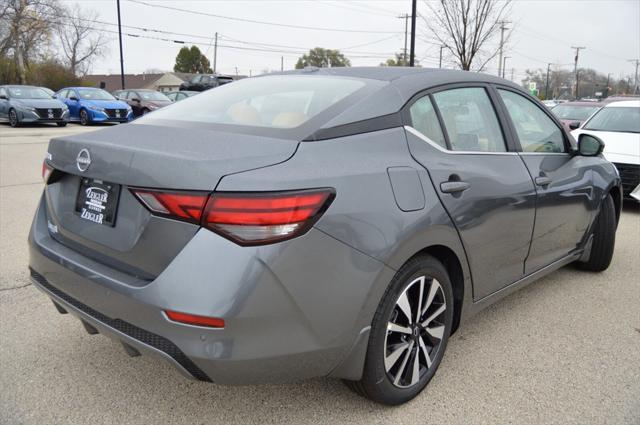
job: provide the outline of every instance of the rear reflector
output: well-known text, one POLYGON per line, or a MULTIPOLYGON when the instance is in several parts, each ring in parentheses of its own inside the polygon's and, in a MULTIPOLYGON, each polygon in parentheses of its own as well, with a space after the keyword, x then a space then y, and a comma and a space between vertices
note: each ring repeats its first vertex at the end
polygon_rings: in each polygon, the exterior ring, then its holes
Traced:
POLYGON ((316 189, 311 190, 284 192, 241 193, 217 192, 212 194, 207 203, 202 220, 202 225, 243 246, 265 244, 280 241, 301 235, 311 227, 328 207, 335 196, 333 189, 316 189))
POLYGON ((166 310, 165 313, 168 318, 172 321, 180 323, 192 325, 209 327, 216 328, 224 328, 225 324, 224 319, 204 316, 195 315, 184 313, 166 310))
POLYGON ((242 246, 268 244, 299 236, 307 231, 330 205, 335 196, 335 191, 329 188, 282 192, 215 192, 210 195, 204 192, 170 191, 130 188, 131 192, 154 214, 199 224, 242 246))
POLYGON ((206 203, 209 194, 205 192, 171 191, 160 191, 145 189, 133 189, 132 187, 131 191, 149 210, 157 214, 194 223, 199 223, 201 219, 203 209, 206 203))

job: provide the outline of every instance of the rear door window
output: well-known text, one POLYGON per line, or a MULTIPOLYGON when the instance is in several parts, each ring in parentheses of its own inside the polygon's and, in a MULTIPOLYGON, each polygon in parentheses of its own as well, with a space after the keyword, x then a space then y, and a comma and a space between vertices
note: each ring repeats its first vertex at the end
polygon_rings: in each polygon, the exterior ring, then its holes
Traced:
POLYGON ((526 152, 549 153, 565 153, 564 138, 561 130, 552 119, 548 116, 537 106, 533 102, 521 95, 508 90, 499 89, 498 91, 504 103, 515 128, 523 151, 526 152))
POLYGON ((505 142, 498 119, 490 99, 485 89, 481 87, 468 87, 447 90, 435 93, 433 97, 442 117, 452 150, 457 151, 484 152, 506 152, 505 142))
POLYGON ((409 110, 412 126, 414 128, 432 141, 444 148, 447 149, 446 141, 433 105, 429 96, 424 96, 418 100, 411 106, 409 110))

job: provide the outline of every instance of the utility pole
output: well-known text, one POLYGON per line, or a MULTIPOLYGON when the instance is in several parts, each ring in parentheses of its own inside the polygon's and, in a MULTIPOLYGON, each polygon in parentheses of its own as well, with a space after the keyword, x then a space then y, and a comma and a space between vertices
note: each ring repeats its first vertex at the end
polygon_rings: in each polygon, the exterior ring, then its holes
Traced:
POLYGON ((500 21, 501 27, 500 25, 501 33, 500 43, 499 47, 498 76, 504 76, 505 73, 503 67, 503 58, 504 38, 504 34, 505 30, 510 29, 505 25, 511 23, 508 21, 500 21))
POLYGON ((515 70, 513 67, 511 70, 511 79, 512 83, 514 80, 514 76, 515 70))
POLYGON ((117 7, 118 23, 119 45, 120 60, 121 76, 121 88, 125 90, 125 80, 124 73, 123 54, 122 37, 121 24, 120 1, 121 0, 117 0, 117 7))
POLYGON ((442 45, 440 46, 439 63, 439 68, 442 68, 442 56, 443 48, 446 47, 442 45))
POLYGON ((550 66, 553 64, 549 63, 548 63, 546 76, 545 93, 545 100, 549 100, 548 92, 549 86, 549 82, 550 66))
POLYGON ((284 59, 282 55, 281 58, 281 73, 284 69, 284 59))
POLYGON ((634 87, 633 94, 637 94, 638 90, 638 69, 640 61, 639 59, 631 59, 633 60, 629 60, 629 62, 635 63, 635 72, 634 87))
POLYGON ((576 50, 576 52, 574 60, 574 64, 575 84, 575 98, 577 99, 579 96, 579 86, 578 69, 577 65, 578 63, 579 55, 579 51, 585 49, 586 49, 586 47, 580 46, 581 47, 572 46, 571 48, 576 50))
POLYGON ((215 35, 214 48, 213 67, 213 71, 214 75, 216 73, 217 65, 217 54, 218 38, 218 34, 216 31, 215 35))
POLYGON ((410 62, 408 66, 413 67, 415 63, 415 49, 416 27, 417 0, 412 0, 412 4, 411 27, 411 32, 410 55, 410 62))
POLYGON ((505 56, 503 57, 502 70, 502 78, 505 78, 506 66, 506 60, 512 57, 505 56))
POLYGON ((610 77, 612 74, 613 73, 609 73, 607 74, 606 91, 606 96, 604 96, 605 98, 609 96, 610 89, 609 87, 610 81, 610 77))
POLYGON ((409 15, 405 13, 404 15, 401 15, 397 17, 405 20, 405 28, 404 39, 403 60, 403 66, 406 66, 408 62, 407 59, 408 52, 407 49, 408 29, 408 21, 409 15))

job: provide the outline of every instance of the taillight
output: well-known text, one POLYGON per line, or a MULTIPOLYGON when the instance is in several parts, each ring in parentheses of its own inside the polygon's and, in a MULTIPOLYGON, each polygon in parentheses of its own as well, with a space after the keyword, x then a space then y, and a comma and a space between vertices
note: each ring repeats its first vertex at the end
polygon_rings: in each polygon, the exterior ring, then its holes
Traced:
POLYGON ((46 162, 46 158, 45 160, 43 160, 41 172, 44 183, 46 184, 53 170, 53 168, 49 166, 46 162))
POLYGON ((316 189, 312 190, 283 192, 241 193, 218 192, 211 194, 202 218, 202 225, 243 246, 266 244, 296 237, 306 232, 318 219, 328 207, 335 196, 335 192, 331 189, 316 189))
POLYGON ((208 198, 208 193, 204 192, 172 191, 161 191, 145 189, 133 189, 132 187, 131 191, 150 211, 158 215, 165 216, 194 223, 200 223, 203 210, 208 198))
POLYGON ((224 319, 205 316, 202 316, 185 313, 166 310, 165 313, 167 317, 171 320, 175 322, 192 325, 209 327, 218 328, 224 328, 225 324, 224 319))
POLYGON ((257 245, 272 243, 295 237, 305 233, 319 218, 329 206, 335 196, 334 189, 320 189, 280 192, 215 192, 210 195, 202 192, 164 191, 131 188, 132 193, 154 214, 196 223, 225 237, 242 246, 257 245))

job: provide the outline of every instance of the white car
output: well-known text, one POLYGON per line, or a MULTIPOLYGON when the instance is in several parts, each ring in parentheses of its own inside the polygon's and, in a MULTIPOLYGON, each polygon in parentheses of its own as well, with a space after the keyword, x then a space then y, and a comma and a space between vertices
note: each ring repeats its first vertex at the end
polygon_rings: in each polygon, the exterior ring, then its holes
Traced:
POLYGON ((620 101, 608 104, 592 116, 579 128, 571 132, 576 139, 581 133, 594 134, 605 142, 604 154, 605 158, 614 164, 618 170, 622 180, 624 196, 633 198, 640 201, 640 100, 620 101))

